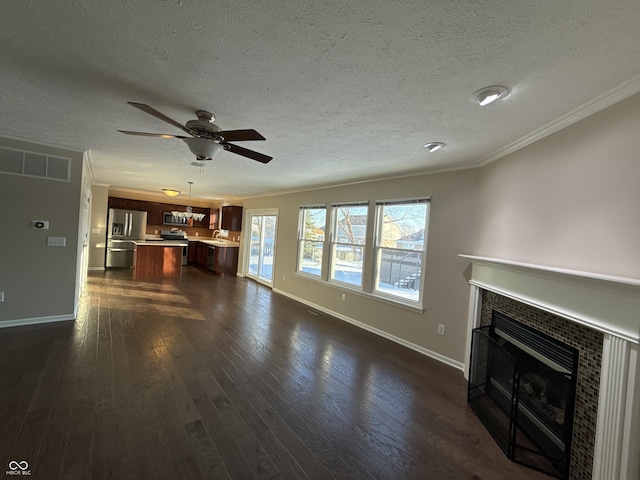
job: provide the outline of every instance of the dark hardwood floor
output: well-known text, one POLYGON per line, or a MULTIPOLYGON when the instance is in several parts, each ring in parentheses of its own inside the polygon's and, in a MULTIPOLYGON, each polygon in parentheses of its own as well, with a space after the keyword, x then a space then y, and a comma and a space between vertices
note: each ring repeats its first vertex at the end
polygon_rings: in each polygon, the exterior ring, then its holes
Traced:
POLYGON ((544 479, 548 477, 508 461, 466 404, 466 385, 461 372, 325 314, 319 314, 248 279, 218 277, 189 266, 182 278, 134 281, 129 271, 92 272, 77 321, 0 329, 0 475, 12 479, 10 468, 27 461, 32 478, 55 479, 366 479, 544 479))

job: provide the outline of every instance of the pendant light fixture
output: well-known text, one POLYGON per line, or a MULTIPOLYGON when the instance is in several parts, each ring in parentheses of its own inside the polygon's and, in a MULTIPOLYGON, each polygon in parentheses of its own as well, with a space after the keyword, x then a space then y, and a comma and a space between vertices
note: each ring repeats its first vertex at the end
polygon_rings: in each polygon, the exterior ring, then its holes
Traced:
POLYGON ((192 219, 196 221, 200 221, 204 219, 205 214, 197 213, 192 213, 191 202, 191 191, 193 182, 189 182, 189 203, 187 207, 185 212, 173 211, 171 212, 174 217, 183 220, 190 220, 192 219))

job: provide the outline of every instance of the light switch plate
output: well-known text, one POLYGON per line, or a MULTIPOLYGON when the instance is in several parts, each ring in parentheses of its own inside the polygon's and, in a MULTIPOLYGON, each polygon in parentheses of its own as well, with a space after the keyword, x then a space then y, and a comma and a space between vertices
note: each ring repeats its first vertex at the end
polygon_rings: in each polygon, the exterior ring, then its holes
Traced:
POLYGON ((47 237, 47 246, 60 247, 64 247, 66 244, 66 237, 47 237))

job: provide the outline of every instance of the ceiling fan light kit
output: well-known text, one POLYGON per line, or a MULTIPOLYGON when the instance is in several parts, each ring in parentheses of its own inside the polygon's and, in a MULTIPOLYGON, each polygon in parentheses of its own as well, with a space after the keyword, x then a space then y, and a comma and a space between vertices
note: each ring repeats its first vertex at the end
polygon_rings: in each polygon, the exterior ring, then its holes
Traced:
POLYGON ((210 160, 221 151, 225 150, 266 164, 273 159, 269 156, 228 142, 247 141, 262 141, 266 138, 253 129, 223 131, 219 126, 213 123, 215 117, 212 113, 202 110, 195 111, 198 120, 190 120, 183 125, 148 105, 134 102, 127 102, 132 106, 173 126, 186 132, 189 136, 119 130, 118 131, 127 135, 148 136, 170 139, 182 139, 198 160, 210 160))
POLYGON ((500 86, 488 86, 490 87, 485 87, 473 93, 470 99, 472 103, 476 103, 481 106, 485 106, 490 104, 500 99, 502 99, 508 96, 509 92, 507 88, 500 86))
POLYGON ((210 139, 199 137, 188 137, 182 139, 187 145, 189 149, 198 159, 205 160, 209 160, 225 148, 222 145, 210 139))

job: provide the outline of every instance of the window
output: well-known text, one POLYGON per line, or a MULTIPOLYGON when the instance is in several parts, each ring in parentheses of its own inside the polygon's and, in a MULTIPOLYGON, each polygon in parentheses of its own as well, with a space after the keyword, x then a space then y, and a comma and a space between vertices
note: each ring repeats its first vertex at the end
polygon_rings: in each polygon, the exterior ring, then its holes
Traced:
POLYGON ((399 201, 380 201, 376 203, 375 275, 374 284, 374 290, 376 294, 391 297, 407 303, 416 304, 421 303, 422 287, 422 275, 426 254, 426 247, 429 199, 424 199, 399 201))
POLYGON ((332 205, 331 252, 330 279, 331 280, 361 287, 362 283, 368 212, 368 203, 361 204, 332 205))
POLYGON ((298 234, 298 249, 297 272, 303 272, 320 278, 322 274, 322 265, 325 235, 326 221, 326 206, 314 206, 312 207, 300 207, 300 214, 298 234))

